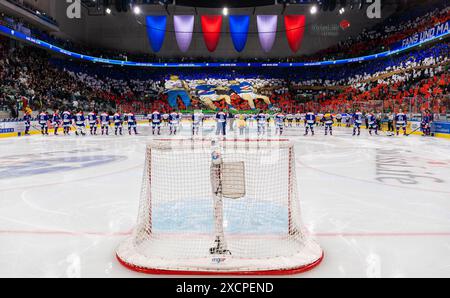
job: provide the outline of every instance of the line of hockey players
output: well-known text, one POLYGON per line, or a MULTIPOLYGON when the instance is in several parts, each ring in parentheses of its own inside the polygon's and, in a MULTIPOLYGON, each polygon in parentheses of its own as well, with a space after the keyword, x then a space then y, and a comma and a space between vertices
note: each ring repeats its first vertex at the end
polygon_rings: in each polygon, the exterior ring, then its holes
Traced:
MULTIPOLYGON (((73 114, 69 111, 64 111, 61 113, 57 109, 51 116, 44 110, 40 112, 37 118, 37 122, 39 126, 35 128, 40 130, 42 135, 49 135, 49 126, 53 126, 55 135, 59 135, 59 130, 62 129, 64 135, 70 135, 71 128, 75 129, 75 134, 79 136, 85 136, 87 133, 88 127, 90 135, 97 135, 98 130, 101 129, 101 135, 109 135, 111 125, 114 129, 115 135, 123 135, 123 129, 125 122, 127 125, 128 131, 130 135, 134 132, 134 134, 138 134, 137 129, 137 123, 136 116, 132 113, 124 113, 123 115, 117 112, 112 115, 108 113, 104 112, 99 115, 96 111, 89 112, 86 116, 81 109, 73 114)), ((32 125, 32 118, 30 113, 24 115, 25 127, 25 134, 29 136, 32 125)))
MULTIPOLYGON (((258 135, 265 134, 272 120, 274 122, 277 135, 282 135, 285 127, 301 127, 303 122, 305 129, 305 137, 310 132, 314 136, 316 126, 324 126, 325 135, 333 135, 333 125, 336 123, 338 127, 342 126, 344 120, 347 127, 353 126, 353 136, 359 136, 361 133, 361 127, 365 119, 370 136, 374 133, 377 136, 381 125, 380 117, 375 112, 371 112, 364 114, 358 110, 352 114, 348 114, 316 113, 311 112, 304 114, 299 113, 293 114, 285 114, 281 112, 271 115, 262 111, 258 113, 245 115, 241 114, 235 115, 220 109, 214 117, 217 124, 216 135, 226 135, 227 125, 229 123, 230 130, 234 131, 234 121, 237 120, 237 127, 242 136, 249 126, 253 126, 256 122, 258 135)), ((176 112, 162 115, 157 111, 148 117, 152 127, 153 134, 161 134, 161 123, 166 123, 169 127, 169 131, 170 135, 176 135, 177 131, 182 115, 176 112)), ((388 131, 394 132, 394 125, 397 136, 402 131, 405 136, 408 123, 408 116, 400 109, 399 113, 392 115, 392 119, 388 123, 388 131)), ((200 111, 194 113, 189 117, 192 121, 192 134, 197 136, 206 116, 200 111)), ((432 117, 430 111, 426 111, 423 116, 421 127, 425 135, 431 135, 430 129, 432 117)))
MULTIPOLYGON (((250 124, 251 127, 256 122, 258 135, 265 134, 273 119, 275 126, 277 135, 282 135, 285 127, 301 127, 303 122, 305 129, 305 136, 309 135, 310 131, 314 136, 316 127, 323 126, 325 135, 333 135, 333 124, 341 128, 344 122, 346 127, 353 127, 353 136, 360 136, 361 132, 361 127, 365 120, 366 126, 370 135, 378 135, 381 128, 381 120, 380 115, 373 112, 369 112, 365 114, 358 110, 351 114, 332 114, 331 112, 323 113, 317 113, 309 112, 305 114, 298 113, 296 114, 286 114, 279 112, 273 115, 268 114, 261 110, 258 114, 244 115, 237 115, 238 122, 238 126, 241 136, 250 124)), ((398 136, 402 130, 404 135, 407 135, 408 117, 401 109, 398 113, 390 115, 388 121, 388 132, 395 132, 398 136)), ((221 135, 226 135, 227 113, 220 111, 216 114, 217 130, 216 134, 221 135)), ((428 110, 423 114, 421 126, 424 135, 431 136, 431 126, 432 116, 428 110)), ((230 125, 230 130, 234 126, 230 125)))
MULTIPOLYGON (((167 113, 162 114, 158 111, 154 111, 152 114, 148 115, 148 119, 151 127, 152 127, 152 135, 161 135, 161 125, 168 126, 170 135, 177 135, 180 129, 180 125, 183 115, 177 112, 167 113)), ((197 119, 201 119, 201 123, 203 123, 204 117, 203 113, 199 112, 195 112, 192 116, 193 124, 193 134, 195 131, 194 127, 200 122, 194 120, 194 114, 197 119)), ((199 126, 197 126, 196 130, 198 135, 199 126)))
MULTIPOLYGON (((216 135, 226 135, 227 124, 229 124, 230 130, 234 131, 234 122, 237 121, 237 126, 241 135, 251 126, 257 125, 257 135, 264 135, 273 120, 277 135, 282 135, 285 127, 300 127, 304 125, 305 135, 314 135, 316 127, 323 126, 325 135, 333 135, 333 124, 339 127, 344 126, 349 127, 353 126, 353 136, 359 136, 364 120, 370 134, 378 135, 381 124, 380 114, 373 112, 364 114, 358 110, 354 113, 350 114, 315 113, 309 112, 305 114, 299 113, 294 114, 281 112, 271 115, 263 111, 258 113, 245 115, 241 114, 233 115, 232 113, 221 110, 213 117, 217 123, 216 135)), ((77 135, 86 135, 88 130, 91 135, 96 135, 99 129, 102 135, 109 135, 111 126, 113 127, 115 135, 122 135, 126 122, 129 134, 137 134, 137 120, 135 114, 131 113, 120 114, 119 112, 112 114, 104 112, 99 115, 95 110, 86 115, 80 110, 73 114, 69 111, 60 112, 56 110, 51 116, 44 110, 38 115, 37 120, 42 135, 48 135, 49 125, 53 126, 56 136, 60 127, 65 135, 69 135, 72 127, 77 135)), ((161 125, 168 126, 169 135, 176 135, 180 130, 180 124, 184 114, 176 112, 162 114, 155 110, 153 113, 147 116, 151 126, 153 135, 161 135, 161 125)), ((390 114, 388 121, 388 132, 395 132, 398 136, 401 130, 405 136, 408 123, 408 116, 400 110, 398 114, 390 114)), ((190 119, 192 124, 192 135, 198 135, 206 117, 201 111, 197 111, 185 117, 190 119)), ((423 114, 421 126, 424 135, 431 135, 432 114, 428 110, 423 114)), ((26 114, 24 118, 25 124, 25 134, 29 135, 31 125, 31 114, 26 114)))

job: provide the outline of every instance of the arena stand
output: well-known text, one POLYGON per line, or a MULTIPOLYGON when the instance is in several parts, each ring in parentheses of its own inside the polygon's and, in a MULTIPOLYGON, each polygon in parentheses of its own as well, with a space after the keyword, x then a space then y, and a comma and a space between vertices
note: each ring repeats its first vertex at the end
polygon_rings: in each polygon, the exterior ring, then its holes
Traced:
MULTIPOLYGON (((181 69, 176 73, 194 89, 198 80, 205 80, 210 84, 227 85, 230 80, 248 80, 260 94, 269 96, 275 108, 288 112, 325 111, 342 112, 355 109, 394 112, 401 108, 412 113, 418 113, 425 108, 432 109, 435 113, 445 115, 449 108, 449 87, 448 68, 450 47, 448 42, 433 44, 391 57, 350 66, 339 66, 293 69, 265 69, 264 76, 251 69, 207 69, 200 71, 189 69, 181 69)), ((0 76, 2 80, 0 99, 3 110, 10 110, 12 119, 18 117, 21 109, 28 105, 34 110, 60 108, 109 111, 120 110, 144 114, 156 109, 166 113, 172 109, 168 103, 164 88, 164 82, 169 76, 166 70, 150 70, 145 72, 120 67, 88 64, 80 61, 70 61, 62 57, 55 57, 42 50, 22 45, 13 46, 4 41, 0 45, 0 76)), ((400 25, 393 26, 394 16, 379 26, 337 46, 320 52, 315 56, 290 58, 286 60, 312 61, 340 57, 342 52, 349 56, 366 54, 380 49, 372 45, 388 47, 405 37, 450 18, 450 6, 444 4, 438 9, 423 5, 407 14, 402 14, 400 25)), ((123 57, 121 53, 89 48, 56 39, 45 33, 32 28, 32 33, 40 38, 79 52, 118 58, 123 57)), ((232 95, 233 106, 239 110, 248 110, 250 106, 236 95, 232 95)), ((191 92, 193 109, 204 108, 191 92)), ((156 58, 149 55, 130 56, 137 61, 156 58)), ((256 109, 269 109, 265 103, 257 101, 256 109)), ((216 108, 228 108, 223 101, 215 102, 216 108)), ((188 108, 179 102, 180 109, 188 108)), ((0 20, 4 24, 5 15, 0 20)))

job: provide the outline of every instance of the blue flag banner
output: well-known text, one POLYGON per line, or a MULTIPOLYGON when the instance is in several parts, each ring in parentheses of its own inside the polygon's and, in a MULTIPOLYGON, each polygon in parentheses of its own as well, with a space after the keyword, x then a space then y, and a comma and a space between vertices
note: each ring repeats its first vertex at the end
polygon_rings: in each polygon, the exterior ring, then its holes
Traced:
POLYGON ((231 15, 229 18, 229 22, 231 35, 234 46, 237 52, 243 51, 246 45, 248 35, 250 20, 250 16, 240 15, 231 15))
POLYGON ((167 16, 146 16, 147 33, 148 37, 151 47, 154 52, 159 52, 164 42, 165 35, 166 31, 167 20, 167 16))

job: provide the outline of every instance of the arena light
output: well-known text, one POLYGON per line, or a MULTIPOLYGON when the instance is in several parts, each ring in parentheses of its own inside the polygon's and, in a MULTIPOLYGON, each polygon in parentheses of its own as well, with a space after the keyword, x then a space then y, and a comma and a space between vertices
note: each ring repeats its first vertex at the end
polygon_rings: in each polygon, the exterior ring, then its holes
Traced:
POLYGON ((227 7, 224 7, 223 10, 223 15, 226 16, 228 15, 229 11, 227 7))
POLYGON ((310 13, 313 15, 317 13, 318 9, 316 5, 313 5, 310 10, 310 13))

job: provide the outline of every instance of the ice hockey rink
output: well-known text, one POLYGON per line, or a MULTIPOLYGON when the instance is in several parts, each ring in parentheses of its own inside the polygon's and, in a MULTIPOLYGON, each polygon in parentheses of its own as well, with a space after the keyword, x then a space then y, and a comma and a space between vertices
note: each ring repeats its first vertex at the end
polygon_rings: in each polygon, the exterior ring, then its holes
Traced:
MULTIPOLYGON (((364 129, 360 137, 351 137, 351 131, 345 128, 336 128, 334 136, 324 136, 320 128, 315 137, 303 137, 303 128, 287 128, 284 137, 292 140, 296 147, 297 174, 302 211, 302 220, 310 232, 323 248, 325 257, 321 265, 296 277, 450 277, 450 142, 444 139, 409 136, 390 137, 384 134, 370 137, 364 129)), ((117 137, 113 136, 79 137, 52 136, 44 137, 37 135, 25 138, 0 139, 0 277, 152 277, 130 271, 121 266, 115 258, 115 249, 131 232, 137 218, 146 144, 152 141, 149 127, 139 126, 141 135, 117 137)), ((188 137, 191 131, 186 126, 179 137, 188 137)), ((213 131, 213 127, 205 127, 205 134, 213 131)))

